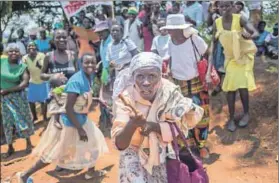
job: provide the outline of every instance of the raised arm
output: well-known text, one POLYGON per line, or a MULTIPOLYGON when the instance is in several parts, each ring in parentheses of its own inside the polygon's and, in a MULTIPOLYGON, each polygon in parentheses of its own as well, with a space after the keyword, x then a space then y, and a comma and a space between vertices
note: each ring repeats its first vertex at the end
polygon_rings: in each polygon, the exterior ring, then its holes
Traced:
POLYGON ((47 53, 44 59, 42 70, 40 77, 42 80, 47 81, 48 81, 53 74, 48 74, 48 67, 50 59, 50 57, 47 53))

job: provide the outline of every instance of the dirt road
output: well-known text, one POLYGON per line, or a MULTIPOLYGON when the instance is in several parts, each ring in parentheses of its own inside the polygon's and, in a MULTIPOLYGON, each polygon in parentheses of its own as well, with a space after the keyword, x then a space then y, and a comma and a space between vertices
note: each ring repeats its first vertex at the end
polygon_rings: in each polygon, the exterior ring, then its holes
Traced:
MULTIPOLYGON (((233 133, 227 132, 224 128, 225 121, 227 120, 227 107, 225 101, 225 96, 222 94, 211 99, 213 118, 212 116, 208 145, 211 151, 211 158, 204 163, 210 177, 210 182, 215 183, 276 183, 278 179, 278 169, 276 161, 278 142, 277 136, 278 128, 277 120, 278 104, 278 77, 277 73, 272 73, 265 71, 266 63, 265 65, 256 61, 255 74, 258 88, 255 92, 251 93, 251 97, 250 101, 252 118, 248 128, 240 129, 233 133)), ((106 176, 99 179, 84 181, 84 171, 78 172, 66 172, 56 173, 54 170, 55 166, 51 165, 37 173, 33 177, 36 183, 101 183, 117 183, 118 157, 118 152, 113 149, 109 137, 107 139, 111 152, 100 159, 97 164, 97 169, 107 168, 108 172, 106 176)), ((25 170, 31 166, 33 162, 22 151, 25 147, 25 140, 16 140, 15 146, 16 154, 6 160, 1 160, 1 175, 2 179, 9 178, 14 172, 25 170)), ((43 130, 38 123, 36 133, 31 139, 35 146, 40 140, 39 133, 43 130)), ((97 121, 99 115, 98 111, 90 114, 90 118, 97 121)), ((237 106, 237 110, 240 115, 242 107, 238 98, 237 106)), ((4 152, 7 150, 6 146, 1 146, 1 151, 4 152)))

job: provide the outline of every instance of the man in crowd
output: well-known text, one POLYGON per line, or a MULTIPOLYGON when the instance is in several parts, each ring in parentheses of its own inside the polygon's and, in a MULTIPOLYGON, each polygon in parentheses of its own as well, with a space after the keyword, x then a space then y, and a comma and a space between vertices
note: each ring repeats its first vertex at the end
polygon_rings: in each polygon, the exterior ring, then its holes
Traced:
POLYGON ((265 40, 267 47, 267 54, 273 59, 278 59, 278 23, 276 23, 273 28, 273 32, 268 35, 265 40))
POLYGON ((258 49, 257 56, 264 56, 265 52, 266 54, 266 49, 265 40, 269 33, 265 30, 266 22, 264 21, 260 21, 258 26, 259 36, 258 38, 254 40, 255 43, 258 49))
POLYGON ((195 1, 187 1, 186 4, 183 5, 182 10, 183 8, 183 13, 185 17, 186 22, 193 24, 195 27, 199 27, 203 22, 203 8, 201 4, 199 2, 195 1))

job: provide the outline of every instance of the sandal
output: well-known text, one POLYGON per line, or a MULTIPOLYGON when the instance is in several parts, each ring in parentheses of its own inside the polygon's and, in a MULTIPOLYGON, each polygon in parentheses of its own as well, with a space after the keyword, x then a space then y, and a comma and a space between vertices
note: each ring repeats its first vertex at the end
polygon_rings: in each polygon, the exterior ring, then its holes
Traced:
POLYGON ((95 171, 93 174, 93 175, 87 172, 85 175, 85 179, 87 180, 91 179, 95 177, 101 177, 107 174, 107 171, 105 170, 101 170, 99 171, 95 171))
POLYGON ((239 122, 239 127, 243 127, 242 128, 246 127, 249 123, 250 118, 249 114, 244 114, 244 115, 239 122))
POLYGON ((227 130, 231 132, 234 132, 236 129, 237 128, 234 120, 229 120, 227 123, 227 130))
POLYGON ((12 155, 15 151, 13 148, 12 150, 8 150, 8 152, 4 154, 3 154, 1 158, 6 159, 12 155))

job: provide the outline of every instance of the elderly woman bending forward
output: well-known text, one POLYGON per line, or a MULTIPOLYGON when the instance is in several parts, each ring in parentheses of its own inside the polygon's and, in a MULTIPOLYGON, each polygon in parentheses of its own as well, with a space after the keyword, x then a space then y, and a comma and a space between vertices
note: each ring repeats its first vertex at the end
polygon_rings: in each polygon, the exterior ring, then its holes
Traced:
POLYGON ((194 127, 201 119, 204 112, 202 108, 195 105, 191 99, 183 97, 179 90, 179 88, 167 80, 162 78, 162 58, 153 53, 144 52, 137 55, 132 59, 130 67, 126 70, 121 71, 116 79, 114 87, 114 118, 112 132, 112 137, 116 147, 120 152, 119 183, 133 183, 137 182, 144 183, 167 183, 166 160, 167 157, 166 150, 168 146, 169 157, 174 159, 174 155, 171 144, 172 137, 169 125, 165 120, 175 121, 186 135, 188 128, 194 127), (125 104, 127 102, 136 109, 139 115, 134 115, 131 109, 125 104), (119 98, 120 94, 126 101, 124 102, 119 98))

